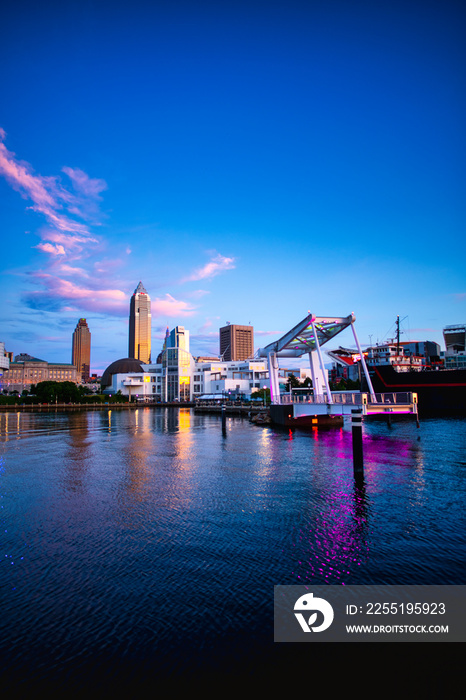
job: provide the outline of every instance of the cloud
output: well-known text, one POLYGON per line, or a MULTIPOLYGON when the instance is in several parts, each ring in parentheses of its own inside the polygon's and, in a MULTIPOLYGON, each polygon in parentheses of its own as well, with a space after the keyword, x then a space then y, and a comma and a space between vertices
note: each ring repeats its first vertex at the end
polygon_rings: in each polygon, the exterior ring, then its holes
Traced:
POLYGON ((65 250, 63 245, 53 245, 50 243, 41 243, 34 247, 54 256, 61 255, 65 255, 65 250))
POLYGON ((96 252, 100 258, 106 242, 94 233, 91 227, 101 223, 102 214, 99 210, 101 194, 107 187, 105 180, 89 177, 82 169, 65 167, 61 171, 70 179, 66 187, 60 177, 38 175, 29 163, 19 160, 3 143, 6 137, 5 131, 0 128, 0 175, 30 204, 27 208, 45 217, 45 225, 41 225, 36 232, 41 242, 32 247, 46 255, 44 269, 30 273, 29 278, 37 286, 36 290, 24 294, 27 307, 47 311, 53 310, 94 311, 119 316, 128 314, 127 294, 109 281, 109 273, 122 261, 96 260, 96 252))
POLYGON ((99 204, 102 198, 99 194, 107 188, 107 184, 103 179, 91 178, 82 170, 65 167, 61 170, 70 178, 74 192, 72 193, 68 203, 68 209, 70 213, 96 225, 100 225, 101 212, 100 214, 99 204))
POLYGON ((75 189, 86 196, 97 199, 101 199, 100 194, 103 190, 107 189, 107 185, 105 181, 101 179, 92 179, 83 171, 79 169, 75 169, 68 167, 63 167, 62 171, 69 176, 75 189))
POLYGON ((163 299, 157 298, 151 301, 151 310, 152 316, 155 314, 164 315, 169 317, 186 316, 192 315, 195 311, 195 308, 186 302, 180 300, 176 300, 174 297, 167 293, 163 299))
MULTIPOLYGON (((91 215, 96 217, 99 194, 106 186, 103 180, 93 180, 82 171, 69 168, 64 169, 72 181, 75 192, 71 192, 64 187, 58 177, 37 175, 29 163, 18 160, 13 152, 9 151, 3 143, 6 136, 4 130, 0 128, 0 173, 23 198, 32 202, 28 208, 45 216, 49 226, 40 232, 41 238, 49 242, 59 242, 65 248, 65 254, 78 243, 97 243, 97 239, 91 233, 87 224, 76 220, 76 216, 85 220, 91 215), (53 239, 53 235, 62 237, 59 241, 53 239)), ((53 255, 52 248, 40 247, 40 249, 53 255)))
POLYGON ((220 254, 218 254, 202 267, 197 269, 183 281, 194 281, 212 278, 213 277, 227 270, 234 269, 235 267, 235 258, 230 257, 226 257, 220 254))
POLYGON ((38 232, 38 234, 42 240, 49 241, 63 245, 66 250, 68 255, 73 255, 80 254, 85 249, 89 250, 89 247, 91 243, 98 244, 98 240, 85 235, 72 235, 47 227, 43 227, 38 232))
POLYGON ((220 317, 216 316, 217 317, 206 317, 203 324, 197 329, 196 336, 199 337, 204 336, 206 337, 210 335, 214 335, 218 337, 218 328, 220 327, 220 322, 219 324, 220 317), (214 326, 217 328, 214 334, 214 332, 208 330, 214 326))
POLYGON ((190 298, 197 299, 201 298, 206 295, 210 294, 210 292, 211 291, 199 289, 201 290, 196 290, 190 293, 189 296, 190 298))
POLYGON ((128 311, 128 303, 127 296, 123 291, 116 289, 101 289, 82 286, 66 279, 43 272, 35 272, 30 276, 44 288, 30 293, 26 297, 26 301, 31 308, 49 310, 82 310, 106 313, 111 313, 115 315, 126 315, 128 311))
POLYGON ((59 273, 64 275, 82 277, 89 278, 89 274, 83 268, 77 267, 72 266, 64 264, 60 264, 58 268, 59 273))

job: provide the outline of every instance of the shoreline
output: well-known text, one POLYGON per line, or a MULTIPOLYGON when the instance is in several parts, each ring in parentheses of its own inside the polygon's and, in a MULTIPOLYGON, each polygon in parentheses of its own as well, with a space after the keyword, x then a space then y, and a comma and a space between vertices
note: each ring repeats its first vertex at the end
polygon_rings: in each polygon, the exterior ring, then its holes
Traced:
POLYGON ((167 407, 190 408, 196 405, 193 403, 181 403, 177 402, 171 403, 152 403, 98 403, 76 404, 28 404, 0 405, 0 412, 17 412, 24 411, 37 412, 58 411, 93 410, 107 410, 122 409, 135 410, 141 408, 167 407))
MULTIPOLYGON (((199 406, 192 402, 140 403, 109 403, 75 404, 24 404, 4 405, 0 406, 0 413, 37 412, 37 413, 50 412, 71 412, 83 410, 114 410, 118 409, 127 410, 137 410, 143 408, 194 408, 196 412, 222 414, 222 406, 199 406)), ((225 412, 229 415, 246 415, 250 413, 257 413, 268 411, 268 406, 265 410, 263 406, 229 405, 225 405, 225 412)))

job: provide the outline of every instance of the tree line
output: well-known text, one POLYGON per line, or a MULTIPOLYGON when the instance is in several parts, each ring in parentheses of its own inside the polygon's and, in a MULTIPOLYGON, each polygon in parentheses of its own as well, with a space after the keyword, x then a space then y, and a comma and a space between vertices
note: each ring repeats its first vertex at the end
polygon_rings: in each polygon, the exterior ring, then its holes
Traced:
POLYGON ((78 386, 72 382, 68 381, 61 382, 51 381, 45 381, 35 384, 31 384, 30 390, 23 390, 21 394, 14 392, 7 397, 4 393, 0 397, 0 404, 8 404, 21 402, 26 404, 55 403, 81 403, 124 402, 128 402, 128 397, 122 395, 120 391, 110 397, 102 394, 94 394, 89 388, 82 386, 78 386))

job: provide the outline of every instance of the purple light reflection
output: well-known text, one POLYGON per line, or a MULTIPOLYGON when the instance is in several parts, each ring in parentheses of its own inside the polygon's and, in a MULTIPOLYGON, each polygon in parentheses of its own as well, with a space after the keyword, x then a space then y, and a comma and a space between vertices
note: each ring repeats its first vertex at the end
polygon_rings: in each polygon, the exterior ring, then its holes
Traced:
POLYGON ((308 521, 307 527, 301 526, 293 544, 295 565, 291 574, 301 581, 321 581, 336 584, 349 583, 355 570, 365 566, 369 559, 371 550, 371 501, 370 494, 379 492, 387 478, 397 481, 412 480, 413 466, 413 442, 365 433, 363 439, 365 478, 356 482, 353 477, 352 444, 351 430, 322 430, 314 429, 309 433, 315 463, 310 466, 311 487, 319 490, 320 506, 315 508, 309 500, 309 509, 305 516, 308 521))

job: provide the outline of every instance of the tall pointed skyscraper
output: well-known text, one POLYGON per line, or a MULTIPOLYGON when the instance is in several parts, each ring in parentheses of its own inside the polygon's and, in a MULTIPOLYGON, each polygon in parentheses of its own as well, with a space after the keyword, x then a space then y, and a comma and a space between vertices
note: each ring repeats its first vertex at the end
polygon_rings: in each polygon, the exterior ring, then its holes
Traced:
POLYGON ((78 322, 75 331, 73 332, 72 351, 72 363, 77 369, 81 376, 82 382, 88 382, 90 375, 90 357, 91 335, 86 319, 82 318, 78 322))
POLYGON ((129 325, 129 357, 137 359, 146 364, 151 362, 151 305, 150 298, 142 283, 140 281, 131 298, 130 306, 129 325))

